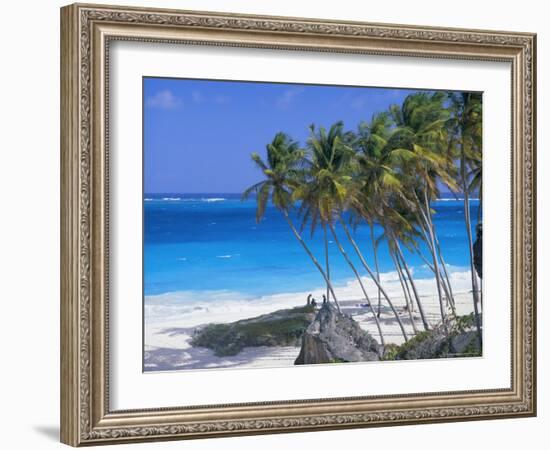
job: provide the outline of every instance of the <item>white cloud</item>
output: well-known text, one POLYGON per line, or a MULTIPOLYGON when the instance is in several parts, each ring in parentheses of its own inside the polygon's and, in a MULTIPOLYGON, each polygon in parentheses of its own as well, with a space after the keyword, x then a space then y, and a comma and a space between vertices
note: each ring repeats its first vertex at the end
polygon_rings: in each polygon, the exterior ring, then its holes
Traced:
POLYGON ((177 97, 169 90, 158 91, 154 96, 149 97, 147 100, 147 106, 149 107, 163 109, 173 109, 177 108, 182 105, 182 101, 177 97))
POLYGON ((299 86, 295 88, 290 88, 283 92, 281 96, 276 99, 276 105, 280 108, 285 108, 289 106, 295 99, 299 95, 305 90, 299 86))

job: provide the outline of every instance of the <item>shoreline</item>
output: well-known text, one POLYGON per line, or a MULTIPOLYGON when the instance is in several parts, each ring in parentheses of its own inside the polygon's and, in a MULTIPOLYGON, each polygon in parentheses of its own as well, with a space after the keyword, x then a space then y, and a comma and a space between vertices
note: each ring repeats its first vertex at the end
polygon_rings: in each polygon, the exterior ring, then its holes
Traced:
MULTIPOLYGON (((281 309, 305 305, 308 292, 298 292, 251 298, 225 291, 206 291, 204 300, 190 300, 196 294, 182 292, 145 297, 144 371, 162 371, 236 367, 244 368, 277 367, 292 366, 301 347, 247 347, 235 356, 218 357, 209 349, 191 346, 189 342, 195 328, 210 323, 227 323, 254 317, 281 309)), ((357 281, 349 281, 346 285, 337 289, 341 311, 350 315, 380 343, 379 334, 369 307, 361 306, 365 301, 360 292, 357 281)), ((472 313, 473 307, 469 271, 452 273, 451 278, 458 316, 472 313)), ((412 336, 413 331, 408 312, 404 311, 405 301, 396 273, 390 272, 381 275, 381 283, 397 309, 408 335, 412 336)), ((439 302, 436 293, 435 279, 415 279, 427 319, 432 326, 440 321, 439 302)), ((401 345, 404 341, 396 318, 383 298, 380 320, 386 343, 401 345)), ((378 288, 371 279, 363 278, 372 305, 376 308, 378 300, 378 288)), ((419 331, 424 330, 416 307, 413 317, 419 331)), ((314 289, 316 298, 320 298, 324 288, 314 289)))

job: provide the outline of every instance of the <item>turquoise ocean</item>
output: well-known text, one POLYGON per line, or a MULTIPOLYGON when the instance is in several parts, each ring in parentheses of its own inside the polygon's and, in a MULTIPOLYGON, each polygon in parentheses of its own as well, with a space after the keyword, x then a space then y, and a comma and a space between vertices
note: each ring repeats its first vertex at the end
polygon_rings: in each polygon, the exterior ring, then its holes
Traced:
MULTIPOLYGON (((192 298, 194 293, 203 300, 212 292, 230 292, 245 299, 253 299, 261 296, 292 292, 307 292, 323 285, 323 280, 293 235, 280 212, 270 204, 260 224, 255 221, 256 206, 254 198, 242 202, 239 194, 216 193, 200 194, 161 193, 144 195, 144 262, 143 267, 144 293, 146 297, 185 292, 185 298, 192 298)), ((433 202, 434 222, 449 272, 469 271, 466 228, 464 222, 464 205, 462 200, 449 197, 433 202)), ((331 274, 335 286, 344 285, 353 278, 353 274, 330 238, 329 251, 331 274)), ((375 267, 370 242, 370 231, 368 225, 359 225, 354 235, 369 263, 375 267)), ((318 228, 312 237, 308 228, 303 231, 303 237, 319 260, 324 262, 324 246, 322 229, 318 228)), ((432 278, 433 274, 418 254, 407 252, 405 257, 413 269, 415 278, 432 278)), ((381 273, 391 272, 395 269, 383 240, 379 248, 379 264, 381 273)), ((479 200, 471 200, 470 207, 474 230, 479 200)), ((359 263, 346 241, 344 233, 340 231, 341 242, 345 244, 349 254, 359 263)), ((380 237, 382 230, 375 226, 375 235, 380 237)), ((298 225, 300 220, 293 214, 294 221, 298 225)))

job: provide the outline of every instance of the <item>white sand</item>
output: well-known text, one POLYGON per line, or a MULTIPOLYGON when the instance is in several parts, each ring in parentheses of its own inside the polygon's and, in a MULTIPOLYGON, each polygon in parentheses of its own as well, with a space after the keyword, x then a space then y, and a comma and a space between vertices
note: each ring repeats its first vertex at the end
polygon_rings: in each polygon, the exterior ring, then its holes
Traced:
MULTIPOLYGON (((231 367, 250 368, 292 366, 299 352, 299 347, 252 347, 243 349, 238 355, 227 357, 218 357, 209 349, 192 347, 189 342, 195 327, 209 323, 227 323, 268 313, 280 309, 304 305, 308 292, 280 294, 258 298, 244 297, 236 293, 220 291, 204 293, 186 292, 146 297, 145 306, 145 369, 150 371, 188 369, 225 368, 231 367)), ((356 280, 336 288, 342 312, 349 314, 366 330, 380 342, 380 337, 370 308, 360 305, 366 303, 356 280)), ((469 272, 456 272, 451 274, 451 283, 454 292, 457 314, 461 315, 473 312, 473 307, 469 272)), ((396 273, 382 274, 381 282, 397 310, 409 336, 414 335, 408 312, 404 310, 405 300, 396 273)), ((415 280, 427 319, 431 325, 438 323, 441 317, 434 279, 415 280)), ((405 341, 399 326, 388 304, 383 299, 380 320, 386 343, 400 344, 405 341)), ((365 278, 364 283, 373 306, 377 305, 378 289, 373 281, 365 278)), ((423 330, 419 312, 415 309, 413 317, 418 330, 423 330)), ((323 288, 311 290, 317 299, 322 298, 323 288)))

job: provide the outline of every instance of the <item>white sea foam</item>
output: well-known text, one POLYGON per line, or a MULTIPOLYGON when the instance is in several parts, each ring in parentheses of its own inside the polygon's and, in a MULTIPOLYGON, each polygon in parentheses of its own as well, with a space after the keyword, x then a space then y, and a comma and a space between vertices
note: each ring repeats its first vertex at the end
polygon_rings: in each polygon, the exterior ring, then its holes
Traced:
MULTIPOLYGON (((157 295, 145 296, 145 322, 164 322, 177 323, 181 326, 195 326, 206 323, 215 322, 228 322, 271 312, 279 309, 288 308, 305 304, 307 296, 311 293, 319 301, 326 291, 326 287, 320 285, 309 290, 266 295, 254 295, 225 290, 193 291, 195 290, 173 292, 157 295)), ((335 286, 336 294, 340 302, 364 303, 365 300, 357 280, 353 279, 335 286)), ((397 272, 381 273, 380 279, 382 286, 391 299, 397 299, 396 303, 400 304, 403 294, 397 272)), ((454 293, 467 292, 471 291, 471 279, 469 271, 455 271, 450 265, 449 274, 454 293)), ((421 297, 432 297, 437 295, 437 288, 434 278, 427 279, 415 279, 415 284, 421 297)), ((372 279, 365 277, 362 281, 371 300, 378 297, 378 288, 372 279)))
POLYGON ((216 258, 225 259, 229 259, 235 256, 240 256, 240 254, 229 254, 225 255, 217 255, 216 258))

